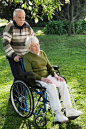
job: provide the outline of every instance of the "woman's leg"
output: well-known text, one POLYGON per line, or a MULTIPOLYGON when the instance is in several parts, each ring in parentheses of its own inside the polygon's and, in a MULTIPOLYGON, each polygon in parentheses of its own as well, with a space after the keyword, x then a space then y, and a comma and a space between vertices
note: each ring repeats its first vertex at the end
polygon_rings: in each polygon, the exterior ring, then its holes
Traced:
POLYGON ((41 83, 43 87, 45 87, 48 94, 51 107, 53 113, 55 110, 56 114, 56 121, 61 122, 59 123, 66 122, 68 121, 68 118, 63 115, 60 110, 61 110, 61 106, 58 96, 56 88, 56 85, 54 84, 48 84, 44 82, 36 80, 41 83))
POLYGON ((48 78, 51 79, 56 86, 57 88, 58 86, 59 90, 61 96, 63 100, 64 107, 71 107, 72 106, 69 93, 67 86, 65 81, 59 82, 61 81, 58 81, 53 77, 50 75, 49 74, 48 78))
POLYGON ((72 107, 72 103, 71 102, 70 97, 67 86, 65 81, 59 82, 61 81, 58 81, 53 77, 51 75, 47 77, 50 79, 51 79, 56 86, 57 87, 59 88, 59 91, 63 100, 64 106, 66 109, 66 116, 69 117, 74 117, 72 118, 77 117, 82 114, 82 112, 74 109, 72 108, 70 107, 72 107))
POLYGON ((61 109, 61 105, 59 100, 56 88, 56 85, 54 84, 48 84, 42 81, 40 81, 36 80, 41 83, 43 87, 45 87, 48 94, 51 107, 51 108, 53 112, 57 110, 60 110, 61 109))

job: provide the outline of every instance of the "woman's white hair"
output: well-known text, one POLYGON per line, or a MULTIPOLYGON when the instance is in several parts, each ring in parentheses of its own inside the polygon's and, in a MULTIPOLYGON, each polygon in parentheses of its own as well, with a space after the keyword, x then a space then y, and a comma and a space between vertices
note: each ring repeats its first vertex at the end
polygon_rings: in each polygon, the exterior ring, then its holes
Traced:
POLYGON ((30 51, 29 48, 31 45, 31 43, 39 43, 39 41, 37 37, 33 36, 28 36, 26 39, 26 40, 25 44, 28 50, 29 51, 30 51))

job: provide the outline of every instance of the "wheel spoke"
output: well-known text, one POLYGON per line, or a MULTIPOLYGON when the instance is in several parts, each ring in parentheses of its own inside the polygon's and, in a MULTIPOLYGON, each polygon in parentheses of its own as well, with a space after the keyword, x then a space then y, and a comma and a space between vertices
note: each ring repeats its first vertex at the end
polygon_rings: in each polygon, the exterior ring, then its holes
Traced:
POLYGON ((13 85, 11 89, 11 100, 13 107, 17 114, 18 114, 23 117, 30 117, 32 115, 34 108, 34 101, 32 93, 25 83, 22 81, 16 81, 13 85), (18 101, 15 101, 16 100, 18 101))

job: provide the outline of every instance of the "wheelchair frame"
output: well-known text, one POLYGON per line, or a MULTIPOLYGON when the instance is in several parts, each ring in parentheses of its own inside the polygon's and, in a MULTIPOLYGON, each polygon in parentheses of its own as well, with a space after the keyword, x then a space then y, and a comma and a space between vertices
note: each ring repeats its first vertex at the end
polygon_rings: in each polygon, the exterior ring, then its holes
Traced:
MULTIPOLYGON (((34 124, 39 127, 42 127, 46 125, 47 123, 47 119, 45 115, 46 109, 46 105, 48 105, 49 106, 49 110, 50 110, 49 102, 47 98, 46 88, 43 88, 40 83, 36 83, 36 81, 33 87, 30 83, 30 80, 29 83, 27 77, 25 80, 25 76, 29 75, 33 77, 32 82, 34 82, 35 78, 31 72, 24 72, 24 68, 22 59, 20 59, 22 67, 23 72, 20 74, 23 76, 23 80, 21 80, 15 81, 11 88, 10 92, 11 102, 14 109, 16 113, 20 116, 24 118, 28 118, 33 115, 37 115, 36 116, 34 120, 34 124), (44 107, 39 109, 37 113, 34 113, 35 110, 39 102, 42 102, 44 107), (34 99, 33 94, 35 93, 37 97, 36 102, 37 103, 34 103, 34 99), (39 115, 39 114, 42 110, 43 114, 39 115)), ((71 88, 68 85, 69 90, 70 90, 73 101, 75 108, 76 108, 75 100, 74 100, 71 88)), ((57 74, 60 75, 59 68, 58 66, 53 66, 54 69, 57 70, 57 74)), ((53 124, 60 124, 60 122, 55 122, 54 115, 52 111, 53 121, 54 121, 53 124)), ((64 109, 65 108, 62 108, 62 112, 64 109)), ((60 99, 60 94, 59 97, 60 99)), ((62 100, 61 103, 63 102, 62 100)), ((76 118, 71 118, 74 119, 76 118)))

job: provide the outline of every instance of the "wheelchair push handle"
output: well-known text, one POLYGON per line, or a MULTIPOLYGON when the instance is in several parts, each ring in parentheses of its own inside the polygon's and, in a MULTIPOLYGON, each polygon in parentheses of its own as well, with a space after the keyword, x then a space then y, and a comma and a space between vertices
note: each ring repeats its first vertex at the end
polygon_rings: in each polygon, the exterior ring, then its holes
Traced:
POLYGON ((20 58, 21 63, 23 72, 24 72, 24 70, 23 59, 20 58))

